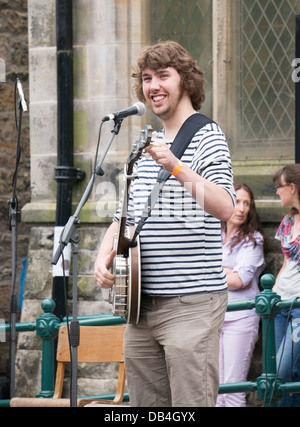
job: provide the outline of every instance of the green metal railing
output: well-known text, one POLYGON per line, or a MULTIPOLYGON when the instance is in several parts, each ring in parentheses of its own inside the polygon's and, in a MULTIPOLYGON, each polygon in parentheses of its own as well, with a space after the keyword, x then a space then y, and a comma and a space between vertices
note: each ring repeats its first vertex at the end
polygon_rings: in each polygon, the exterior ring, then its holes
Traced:
MULTIPOLYGON (((296 308, 300 308, 300 299, 288 301, 281 301, 281 297, 272 290, 275 282, 274 276, 270 274, 265 274, 260 281, 263 288, 262 292, 256 296, 255 300, 235 302, 228 304, 227 311, 247 310, 255 308, 261 318, 262 326, 262 375, 255 381, 248 381, 239 383, 221 384, 219 388, 219 393, 231 393, 257 391, 257 397, 263 401, 263 406, 268 407, 272 407, 276 406, 283 393, 291 393, 300 392, 300 382, 283 383, 283 380, 277 375, 276 364, 275 333, 275 316, 283 309, 296 308)), ((61 322, 53 313, 55 306, 54 300, 46 299, 42 303, 42 308, 44 312, 36 322, 24 323, 16 323, 16 332, 36 331, 36 335, 42 339, 42 367, 41 390, 37 397, 44 398, 53 396, 54 392, 54 341, 57 336, 60 327, 67 324, 66 318, 61 322)), ((125 319, 108 314, 102 314, 98 316, 78 316, 78 320, 81 326, 100 326, 125 323, 125 319)), ((0 335, 3 330, 9 333, 10 325, 0 325, 0 335)), ((9 406, 9 400, 0 400, 0 407, 9 406)), ((113 395, 106 395, 106 398, 113 398, 113 395)))
POLYGON ((296 308, 300 308, 300 299, 281 301, 281 297, 272 290, 276 279, 271 274, 267 274, 262 277, 260 282, 264 290, 260 294, 256 296, 255 301, 249 301, 230 303, 226 311, 231 311, 249 309, 255 308, 257 313, 260 315, 262 324, 262 362, 263 364, 261 376, 257 378, 256 382, 249 382, 230 384, 221 384, 219 388, 219 393, 231 393, 238 392, 257 391, 257 397, 262 400, 264 407, 276 407, 283 393, 292 393, 300 391, 300 382, 283 383, 282 379, 277 375, 276 362, 275 329, 275 318, 282 309, 296 308))

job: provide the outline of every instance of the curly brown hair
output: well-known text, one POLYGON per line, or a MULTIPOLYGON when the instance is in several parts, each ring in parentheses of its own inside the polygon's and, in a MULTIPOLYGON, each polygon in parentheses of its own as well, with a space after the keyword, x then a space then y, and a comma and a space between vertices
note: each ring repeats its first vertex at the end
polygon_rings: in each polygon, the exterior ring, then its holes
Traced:
POLYGON ((186 89, 195 110, 199 110, 201 107, 205 99, 204 88, 204 76, 202 71, 193 57, 180 45, 173 41, 165 41, 143 48, 138 58, 136 67, 133 70, 132 77, 135 79, 132 88, 139 100, 145 102, 142 85, 142 72, 147 68, 155 70, 171 67, 177 71, 181 78, 181 82, 182 88, 186 89))
MULTIPOLYGON (((257 212, 255 202, 254 195, 252 191, 248 185, 243 183, 239 183, 234 185, 235 191, 242 189, 248 193, 250 197, 250 207, 246 221, 242 224, 239 231, 232 240, 231 249, 239 243, 248 238, 253 244, 256 248, 255 232, 259 232, 263 236, 264 240, 264 245, 266 249, 266 241, 263 230, 261 225, 259 216, 257 212)), ((222 230, 226 230, 226 222, 222 222, 221 226, 222 230)))

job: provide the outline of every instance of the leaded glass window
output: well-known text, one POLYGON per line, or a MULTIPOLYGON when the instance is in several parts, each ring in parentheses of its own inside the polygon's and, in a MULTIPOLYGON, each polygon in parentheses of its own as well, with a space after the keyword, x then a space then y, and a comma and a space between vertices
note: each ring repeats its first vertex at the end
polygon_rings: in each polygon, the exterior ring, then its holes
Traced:
POLYGON ((295 16, 300 10, 300 0, 245 0, 231 2, 231 29, 232 45, 236 52, 231 51, 233 62, 232 66, 236 68, 234 72, 238 80, 227 82, 231 88, 228 93, 234 93, 231 98, 233 109, 230 113, 237 115, 236 126, 230 130, 232 141, 232 154, 234 158, 273 159, 290 159, 294 158, 295 122, 295 87, 292 78, 292 63, 295 53, 295 16))
POLYGON ((203 71, 205 76, 205 89, 206 99, 201 111, 204 114, 211 115, 212 109, 212 98, 211 94, 212 88, 212 0, 149 0, 150 14, 151 18, 150 29, 150 34, 151 44, 160 41, 173 40, 179 43, 187 49, 197 60, 198 64, 203 71))
MULTIPOLYGON (((292 61, 295 55, 295 15, 300 13, 300 0, 226 0, 227 10, 227 24, 223 37, 226 42, 226 51, 221 61, 227 64, 226 84, 221 77, 212 82, 212 66, 215 67, 217 77, 219 64, 212 64, 213 36, 213 31, 219 31, 212 26, 213 0, 148 0, 150 15, 149 33, 151 43, 161 40, 171 39, 179 42, 192 53, 205 73, 206 81, 206 99, 202 112, 212 116, 212 90, 218 95, 220 87, 225 84, 227 89, 226 96, 214 96, 214 101, 219 103, 219 109, 227 112, 220 119, 219 123, 225 132, 230 146, 232 159, 294 159, 295 108, 294 83, 292 79, 292 61)), ((217 21, 222 20, 222 16, 217 16, 217 21)), ((214 14, 218 14, 218 10, 214 7, 214 14)))

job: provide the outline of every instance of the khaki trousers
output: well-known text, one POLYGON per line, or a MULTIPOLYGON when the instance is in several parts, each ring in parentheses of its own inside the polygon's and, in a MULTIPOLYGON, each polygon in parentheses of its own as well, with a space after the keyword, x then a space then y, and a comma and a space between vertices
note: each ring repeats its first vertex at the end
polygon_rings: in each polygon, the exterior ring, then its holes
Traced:
POLYGON ((136 325, 128 325, 125 332, 124 341, 124 349, 125 367, 131 406, 140 407, 196 406, 201 407, 214 407, 218 393, 219 379, 219 339, 227 304, 227 292, 220 293, 209 293, 170 297, 142 297, 140 322, 136 325))

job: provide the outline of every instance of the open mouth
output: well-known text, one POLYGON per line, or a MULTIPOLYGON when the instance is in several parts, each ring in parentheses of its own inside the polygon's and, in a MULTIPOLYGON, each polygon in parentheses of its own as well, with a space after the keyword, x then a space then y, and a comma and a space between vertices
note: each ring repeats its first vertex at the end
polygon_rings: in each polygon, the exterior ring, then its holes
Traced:
POLYGON ((159 103, 165 99, 167 97, 164 95, 159 95, 155 96, 152 96, 152 101, 155 103, 159 103))

